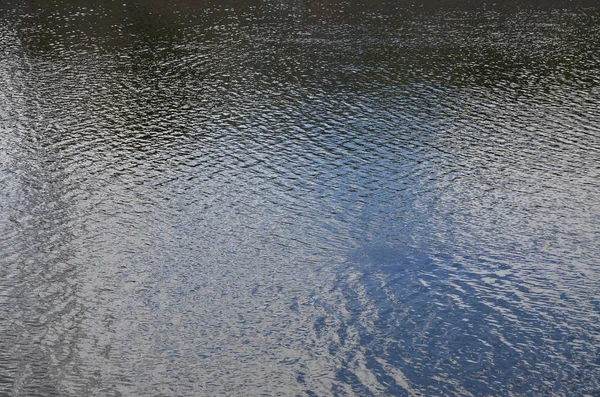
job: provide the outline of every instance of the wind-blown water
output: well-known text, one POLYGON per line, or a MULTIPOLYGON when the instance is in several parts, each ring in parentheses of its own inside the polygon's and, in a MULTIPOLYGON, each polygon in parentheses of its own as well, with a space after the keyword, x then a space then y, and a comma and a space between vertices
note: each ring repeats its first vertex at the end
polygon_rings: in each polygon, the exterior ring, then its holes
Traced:
POLYGON ((319 1, 175 2, 146 1, 100 2, 43 0, 0 5, 0 396, 169 396, 266 395, 447 396, 451 395, 578 396, 600 394, 600 12, 589 5, 508 6, 504 5, 442 6, 319 1))

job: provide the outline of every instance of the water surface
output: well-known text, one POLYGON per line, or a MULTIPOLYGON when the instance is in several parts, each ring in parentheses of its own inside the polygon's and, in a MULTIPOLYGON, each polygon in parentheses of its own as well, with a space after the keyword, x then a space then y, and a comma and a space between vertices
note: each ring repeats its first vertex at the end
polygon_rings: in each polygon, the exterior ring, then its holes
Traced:
POLYGON ((258 0, 247 2, 135 1, 107 2, 45 0, 2 4, 0 17, 0 396, 136 396, 305 395, 309 396, 598 395, 600 388, 600 16, 593 4, 530 4, 414 3, 258 0))

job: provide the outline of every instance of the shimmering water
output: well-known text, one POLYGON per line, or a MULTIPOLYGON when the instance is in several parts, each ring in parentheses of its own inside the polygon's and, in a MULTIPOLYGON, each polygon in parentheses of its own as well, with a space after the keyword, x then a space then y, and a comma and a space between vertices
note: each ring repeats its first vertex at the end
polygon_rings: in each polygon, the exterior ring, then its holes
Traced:
POLYGON ((600 394, 600 10, 582 2, 533 4, 422 4, 316 0, 192 1, 44 1, 0 2, 0 396, 353 396, 448 396, 452 395, 577 396, 600 394))

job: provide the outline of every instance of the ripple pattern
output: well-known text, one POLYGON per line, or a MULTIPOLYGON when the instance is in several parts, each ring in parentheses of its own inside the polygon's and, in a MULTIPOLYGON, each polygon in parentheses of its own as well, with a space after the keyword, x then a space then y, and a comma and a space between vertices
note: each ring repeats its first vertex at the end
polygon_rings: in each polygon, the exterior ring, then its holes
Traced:
POLYGON ((595 395, 600 393, 600 255, 600 29, 598 8, 590 4, 532 6, 444 4, 413 7, 377 2, 296 1, 200 2, 185 1, 85 2, 48 0, 0 5, 0 396, 227 396, 231 395, 386 396, 546 396, 595 395))

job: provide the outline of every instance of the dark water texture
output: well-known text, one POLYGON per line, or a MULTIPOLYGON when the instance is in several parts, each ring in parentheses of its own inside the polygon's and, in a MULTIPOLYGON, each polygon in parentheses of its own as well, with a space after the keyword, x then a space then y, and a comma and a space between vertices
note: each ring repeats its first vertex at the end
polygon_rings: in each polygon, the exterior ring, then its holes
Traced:
POLYGON ((571 396, 600 396, 600 12, 582 2, 435 3, 273 0, 203 2, 43 0, 0 4, 0 396, 317 396, 571 396))

